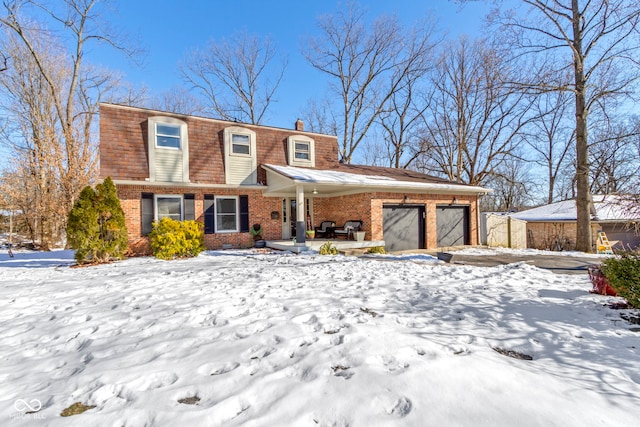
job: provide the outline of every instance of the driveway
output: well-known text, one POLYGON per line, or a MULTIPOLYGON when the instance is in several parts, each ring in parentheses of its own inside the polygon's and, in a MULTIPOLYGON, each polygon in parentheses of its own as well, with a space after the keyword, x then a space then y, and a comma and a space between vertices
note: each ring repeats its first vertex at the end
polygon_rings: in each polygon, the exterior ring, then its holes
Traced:
POLYGON ((547 269, 559 274, 587 274, 587 267, 599 264, 602 258, 595 258, 592 256, 575 256, 536 254, 526 255, 498 254, 476 255, 467 255, 453 252, 452 263, 457 264, 479 266, 490 266, 503 265, 520 262, 525 262, 543 269, 547 269))

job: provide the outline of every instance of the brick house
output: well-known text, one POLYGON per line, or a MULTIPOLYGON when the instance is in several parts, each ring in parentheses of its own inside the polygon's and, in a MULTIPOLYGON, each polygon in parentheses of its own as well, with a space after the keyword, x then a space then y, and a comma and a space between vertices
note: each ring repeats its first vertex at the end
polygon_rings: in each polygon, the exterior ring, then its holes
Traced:
POLYGON ((114 179, 126 218, 132 252, 147 253, 149 249, 148 235, 153 221, 168 216, 177 219, 194 219, 204 223, 206 248, 215 249, 226 243, 238 248, 251 246, 250 224, 261 223, 265 239, 275 241, 296 238, 299 244, 305 244, 304 229, 328 220, 340 225, 349 220, 360 220, 368 240, 385 241, 388 249, 392 250, 478 244, 478 197, 488 191, 483 188, 458 184, 412 171, 377 167, 341 164, 338 160, 338 142, 335 136, 304 132, 302 121, 297 121, 293 129, 273 128, 104 103, 100 107, 100 177, 114 179))

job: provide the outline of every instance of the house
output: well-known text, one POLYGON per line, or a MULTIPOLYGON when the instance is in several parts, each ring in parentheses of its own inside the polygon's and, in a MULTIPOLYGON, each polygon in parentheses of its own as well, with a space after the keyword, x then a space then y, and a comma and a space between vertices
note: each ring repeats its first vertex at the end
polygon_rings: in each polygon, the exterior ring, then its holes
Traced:
MULTIPOLYGON (((511 214, 512 218, 526 221, 527 246, 531 248, 561 250, 574 250, 577 230, 577 213, 575 200, 571 199, 511 214)), ((604 231, 609 241, 618 241, 614 249, 630 248, 634 249, 640 247, 640 236, 638 228, 640 224, 640 208, 634 199, 618 195, 592 195, 593 206, 591 218, 592 222, 592 235, 595 243, 598 231, 604 231)))
POLYGON ((154 221, 166 217, 197 220, 204 223, 205 247, 214 249, 229 245, 233 247, 251 246, 250 224, 260 223, 267 241, 290 240, 297 236, 297 245, 305 244, 304 230, 330 220, 340 225, 349 220, 361 220, 367 241, 385 241, 388 250, 415 249, 478 243, 478 196, 487 192, 484 188, 458 184, 412 171, 377 167, 340 164, 337 137, 304 131, 304 124, 298 119, 293 129, 274 128, 104 103, 100 107, 100 177, 110 176, 116 185, 126 218, 131 250, 146 254, 149 250, 148 234, 154 221))

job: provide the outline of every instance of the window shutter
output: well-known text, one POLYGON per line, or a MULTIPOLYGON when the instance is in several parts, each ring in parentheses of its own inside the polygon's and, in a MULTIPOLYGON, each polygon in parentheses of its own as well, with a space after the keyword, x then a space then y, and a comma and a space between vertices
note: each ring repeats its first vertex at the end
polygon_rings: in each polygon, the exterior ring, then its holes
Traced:
POLYGON ((184 194, 183 201, 184 205, 183 210, 183 220, 195 220, 195 194, 184 194))
POLYGON ((144 236, 148 235, 152 230, 152 225, 154 218, 154 208, 153 193, 142 193, 141 198, 141 235, 144 236))
POLYGON ((214 195, 210 194, 204 194, 204 234, 213 234, 215 231, 215 210, 214 195))
POLYGON ((249 211, 248 196, 246 195, 239 196, 240 212, 240 232, 249 232, 249 211))

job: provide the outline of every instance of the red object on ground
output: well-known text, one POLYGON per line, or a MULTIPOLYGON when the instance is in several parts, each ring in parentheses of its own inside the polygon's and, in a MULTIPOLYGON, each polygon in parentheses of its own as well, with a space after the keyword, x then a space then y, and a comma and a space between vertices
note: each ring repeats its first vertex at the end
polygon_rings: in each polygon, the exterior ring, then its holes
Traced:
POLYGON ((617 294, 613 288, 610 285, 605 276, 600 269, 600 268, 596 266, 588 267, 589 276, 593 286, 591 293, 596 293, 602 295, 617 296, 617 294))

